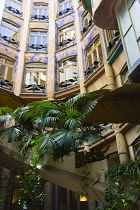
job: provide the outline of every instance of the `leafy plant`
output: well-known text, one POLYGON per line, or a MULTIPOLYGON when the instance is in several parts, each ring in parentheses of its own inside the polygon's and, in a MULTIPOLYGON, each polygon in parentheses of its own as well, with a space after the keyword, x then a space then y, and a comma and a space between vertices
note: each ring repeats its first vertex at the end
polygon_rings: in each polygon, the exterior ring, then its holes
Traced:
POLYGON ((8 121, 10 126, 5 126, 1 128, 0 135, 8 139, 9 142, 16 141, 22 141, 22 146, 21 153, 24 153, 25 150, 32 147, 33 153, 34 162, 37 163, 40 159, 40 158, 46 154, 53 154, 60 149, 61 153, 56 159, 70 153, 70 152, 75 150, 78 146, 83 145, 84 141, 89 143, 99 141, 101 137, 102 126, 94 124, 84 122, 85 117, 92 111, 99 98, 101 97, 101 94, 98 95, 94 93, 87 93, 85 94, 81 94, 74 97, 65 102, 59 101, 54 101, 54 102, 43 100, 45 101, 36 101, 31 103, 24 107, 19 108, 14 111, 8 108, 7 110, 5 107, 0 108, 1 113, 0 117, 0 121, 5 123, 8 121))

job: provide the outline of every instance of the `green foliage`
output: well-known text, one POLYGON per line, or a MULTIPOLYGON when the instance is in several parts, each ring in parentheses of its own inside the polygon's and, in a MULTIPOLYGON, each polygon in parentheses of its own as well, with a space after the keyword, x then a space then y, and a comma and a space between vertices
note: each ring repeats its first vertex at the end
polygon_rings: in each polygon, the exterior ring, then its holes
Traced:
POLYGON ((137 202, 140 198, 140 179, 139 175, 140 169, 140 162, 137 160, 129 160, 129 161, 122 163, 118 164, 111 169, 105 173, 106 184, 106 188, 103 195, 103 198, 106 202, 104 209, 105 210, 118 210, 122 209, 131 210, 135 209, 136 210, 138 209, 137 204, 137 202))
MULTIPOLYGON (((101 133, 102 129, 100 125, 98 125, 87 123, 89 124, 84 123, 84 119, 86 115, 90 113, 93 109, 98 100, 101 96, 101 94, 89 93, 81 94, 74 97, 65 102, 59 101, 54 101, 54 102, 43 100, 45 101, 36 101, 29 104, 25 107, 18 108, 14 111, 5 109, 5 107, 1 108, 1 113, 0 120, 4 122, 8 121, 7 116, 9 116, 9 119, 14 120, 9 126, 1 129, 0 135, 8 139, 9 142, 16 141, 23 141, 23 147, 21 150, 21 154, 27 149, 32 147, 34 160, 36 164, 42 156, 46 154, 53 154, 56 150, 61 149, 61 156, 68 154, 76 148, 81 145, 85 142, 90 143, 98 141, 101 139, 101 133), (4 114, 8 112, 10 114, 4 114)), ((103 156, 103 152, 101 155, 103 156)))

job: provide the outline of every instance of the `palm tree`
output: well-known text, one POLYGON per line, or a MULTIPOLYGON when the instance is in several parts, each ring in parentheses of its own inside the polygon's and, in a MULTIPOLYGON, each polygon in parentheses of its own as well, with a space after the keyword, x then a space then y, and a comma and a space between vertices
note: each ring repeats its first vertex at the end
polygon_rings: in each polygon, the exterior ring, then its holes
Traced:
POLYGON ((98 141, 101 137, 102 126, 91 123, 84 123, 84 119, 93 109, 98 100, 103 94, 87 93, 76 96, 66 101, 46 101, 48 100, 41 101, 37 101, 30 103, 24 107, 18 108, 14 111, 8 108, 4 107, 0 108, 1 113, 0 116, 0 121, 4 123, 8 120, 11 124, 7 127, 1 128, 0 134, 5 137, 7 136, 9 142, 14 141, 23 141, 24 145, 21 151, 22 154, 26 148, 32 147, 35 154, 33 154, 35 162, 38 162, 41 157, 46 154, 53 154, 57 151, 61 152, 54 158, 64 157, 62 156, 68 154, 74 150, 85 142, 89 143, 93 142, 98 141))

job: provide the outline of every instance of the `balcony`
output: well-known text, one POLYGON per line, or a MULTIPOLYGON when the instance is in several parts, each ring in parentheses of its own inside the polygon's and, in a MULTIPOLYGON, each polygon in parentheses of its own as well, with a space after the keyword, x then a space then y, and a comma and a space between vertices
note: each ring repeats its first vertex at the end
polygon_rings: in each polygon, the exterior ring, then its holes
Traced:
POLYGON ((58 84, 57 85, 58 88, 57 89, 58 91, 68 89, 66 88, 71 87, 77 85, 78 83, 77 79, 68 79, 70 80, 66 80, 58 84))
POLYGON ((63 41, 59 43, 58 48, 59 49, 66 47, 75 43, 75 38, 71 38, 73 39, 69 39, 63 40, 63 41))
POLYGON ((19 46, 19 42, 12 38, 7 36, 2 36, 0 33, 0 41, 3 41, 8 43, 9 44, 14 45, 12 46, 18 47, 19 46))
POLYGON ((61 11, 57 14, 57 18, 61 17, 62 16, 67 14, 68 13, 73 12, 73 7, 69 8, 68 8, 62 11, 61 11))
POLYGON ((16 15, 21 16, 22 16, 22 13, 17 9, 10 6, 7 6, 6 4, 5 9, 5 10, 9 11, 16 15))
POLYGON ((13 88, 13 82, 11 82, 3 78, 0 78, 0 87, 1 87, 5 89, 12 90, 13 88))
POLYGON ((115 31, 117 32, 111 33, 112 36, 110 40, 107 41, 109 41, 107 49, 107 52, 109 55, 117 44, 120 39, 120 35, 119 31, 115 31))
POLYGON ((47 51, 48 47, 47 49, 48 46, 47 45, 39 44, 30 44, 32 45, 28 45, 28 50, 35 50, 40 51, 38 50, 43 51, 47 51))
POLYGON ((24 84, 23 87, 23 92, 27 92, 30 93, 28 92, 35 93, 45 93, 46 91, 46 85, 40 85, 34 84, 28 85, 24 84))
POLYGON ((82 34, 83 36, 85 32, 88 31, 88 30, 92 24, 93 23, 92 19, 88 21, 90 22, 83 28, 82 34))
POLYGON ((49 16, 41 15, 32 15, 31 18, 31 20, 38 21, 48 21, 49 20, 49 16))
POLYGON ((94 61, 94 62, 90 67, 89 66, 85 72, 85 75, 86 79, 94 72, 99 68, 97 67, 99 67, 103 64, 99 61, 94 61))

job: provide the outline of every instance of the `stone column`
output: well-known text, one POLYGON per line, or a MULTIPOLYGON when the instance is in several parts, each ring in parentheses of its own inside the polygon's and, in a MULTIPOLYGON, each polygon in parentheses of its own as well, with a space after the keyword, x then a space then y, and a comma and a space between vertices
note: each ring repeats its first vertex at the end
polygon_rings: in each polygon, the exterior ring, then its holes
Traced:
POLYGON ((47 82, 47 94, 48 100, 52 100, 54 99, 55 83, 56 66, 55 61, 55 52, 56 48, 55 43, 55 4, 56 4, 55 0, 51 0, 49 4, 49 27, 48 44, 48 65, 47 82))
POLYGON ((3 168, 2 171, 2 177, 0 187, 0 201, 1 199, 0 204, 0 210, 10 210, 6 208, 8 204, 7 200, 10 186, 9 187, 10 182, 9 182, 11 174, 10 170, 9 170, 5 168, 3 168))
POLYGON ((0 24, 1 24, 3 12, 6 2, 6 0, 1 0, 0 3, 0 24))
POLYGON ((107 63, 104 63, 105 72, 108 86, 109 86, 109 89, 114 90, 115 88, 115 82, 113 69, 111 65, 107 63))
POLYGON ((80 89, 80 93, 85 93, 86 91, 86 89, 84 85, 85 77, 85 71, 83 59, 84 61, 84 59, 82 47, 81 36, 80 20, 80 16, 77 9, 79 4, 78 5, 78 1, 73 0, 73 2, 72 2, 74 7, 75 13, 75 32, 77 47, 77 63, 78 71, 79 81, 80 89))
POLYGON ((119 156, 120 160, 121 163, 127 161, 129 158, 128 154, 128 150, 126 140, 124 134, 120 132, 120 129, 118 125, 114 125, 114 129, 116 136, 116 142, 119 156))
POLYGON ((21 36, 20 40, 19 51, 20 49, 18 56, 18 62, 17 66, 16 73, 14 81, 14 91, 15 95, 20 95, 21 90, 22 86, 23 77, 24 69, 25 59, 24 61, 25 52, 27 48, 27 41, 29 28, 29 24, 31 13, 30 14, 32 4, 32 0, 22 2, 24 3, 23 14, 23 18, 24 20, 22 28, 21 26, 20 38, 21 36))
POLYGON ((49 210, 53 210, 53 184, 49 182, 45 182, 44 185, 44 199, 43 206, 43 210, 47 210, 45 209, 49 210))
POLYGON ((60 210, 60 190, 59 186, 54 184, 54 200, 53 198, 54 203, 53 210, 60 210))

